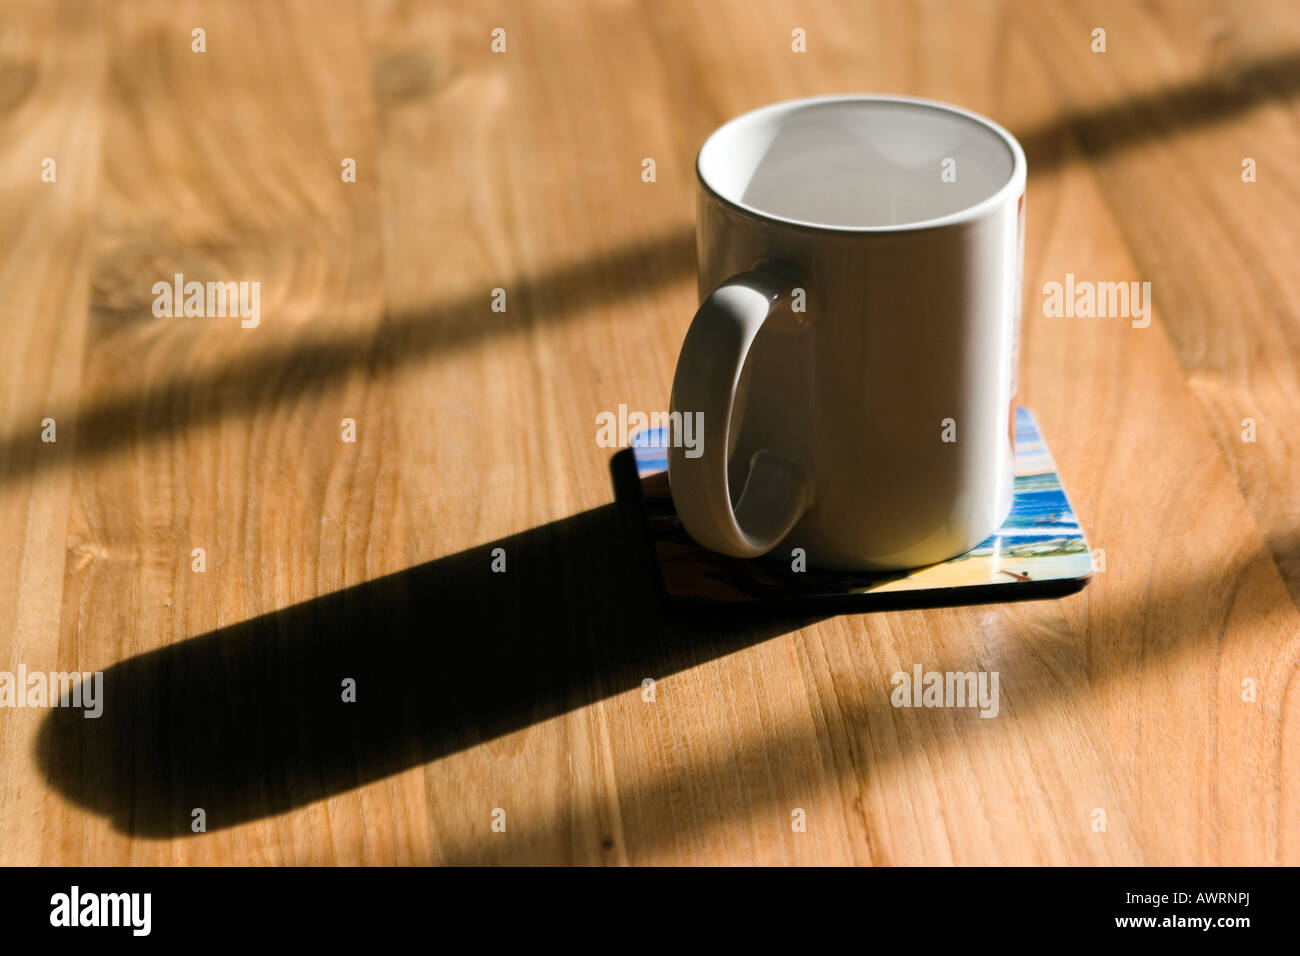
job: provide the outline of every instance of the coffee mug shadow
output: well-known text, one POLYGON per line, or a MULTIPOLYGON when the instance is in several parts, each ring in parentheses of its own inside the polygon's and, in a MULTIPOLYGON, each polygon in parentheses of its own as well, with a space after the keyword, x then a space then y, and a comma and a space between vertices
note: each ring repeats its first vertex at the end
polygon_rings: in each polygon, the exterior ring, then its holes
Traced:
POLYGON ((154 839, 190 835, 193 809, 204 808, 208 832, 281 813, 372 782, 640 685, 647 675, 659 678, 793 630, 816 620, 807 608, 730 608, 721 613, 672 613, 661 602, 632 454, 624 450, 613 458, 617 502, 120 662, 104 672, 103 716, 87 720, 77 708, 51 709, 35 743, 38 764, 54 789, 78 805, 109 818, 119 831, 154 839), (355 682, 355 701, 344 701, 347 681, 355 682))
POLYGON ((801 626, 807 619, 792 615, 731 617, 727 622, 669 616, 656 593, 647 540, 629 537, 644 528, 629 452, 614 461, 618 502, 120 662, 104 672, 103 715, 89 720, 74 708, 51 709, 38 734, 36 759, 53 788, 74 802, 111 819, 118 830, 150 838, 190 835, 193 808, 204 808, 209 831, 286 811, 422 764, 640 684, 647 675, 662 676, 801 626), (344 681, 355 680, 355 702, 344 702, 344 681), (497 556, 504 556, 505 572, 492 570, 497 556))

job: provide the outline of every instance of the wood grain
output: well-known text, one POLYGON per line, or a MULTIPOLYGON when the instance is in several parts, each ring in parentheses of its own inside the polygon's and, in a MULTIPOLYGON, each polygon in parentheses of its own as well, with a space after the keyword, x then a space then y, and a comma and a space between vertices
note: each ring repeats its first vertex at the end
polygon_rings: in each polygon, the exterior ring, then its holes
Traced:
POLYGON ((106 712, 97 722, 64 710, 0 709, 0 863, 727 863, 1300 863, 1300 510, 1298 214, 1300 210, 1300 15, 1290 3, 967 3, 407 2, 27 3, 0 16, 0 304, 7 347, 0 356, 0 669, 105 671, 106 712), (1066 600, 858 615, 691 620, 665 614, 624 534, 593 423, 601 409, 664 408, 677 350, 696 303, 692 223, 693 154, 712 127, 748 107, 804 94, 870 90, 944 98, 998 118, 1025 142, 1030 168, 1021 380, 1106 572, 1066 600), (1153 282, 1154 322, 1045 318, 1039 289, 1065 275, 1153 282), (912 667, 1000 672, 1001 714, 892 708, 890 674, 912 667), (196 281, 260 281, 262 320, 154 317, 152 285, 179 272, 196 281), (1106 54, 1089 50, 1095 26, 1109 31, 1106 54), (1258 160, 1258 182, 1241 182, 1244 156, 1258 160), (57 182, 41 182, 42 158, 57 158, 57 182), (507 29, 507 52, 490 51, 492 28, 507 29), (357 704, 340 702, 343 679, 357 680, 357 704), (57 419, 57 443, 40 441, 44 417, 57 419), (493 548, 505 549, 507 574, 490 573, 493 548), (807 31, 807 53, 790 51, 793 28, 807 31), (1242 418, 1256 420, 1258 441, 1242 442, 1242 418), (656 182, 641 181, 642 158, 656 159, 656 182))

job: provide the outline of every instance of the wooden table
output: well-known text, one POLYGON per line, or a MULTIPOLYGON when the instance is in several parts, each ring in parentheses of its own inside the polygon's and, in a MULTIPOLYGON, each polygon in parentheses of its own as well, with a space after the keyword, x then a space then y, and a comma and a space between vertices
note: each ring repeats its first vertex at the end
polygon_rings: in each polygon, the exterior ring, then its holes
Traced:
POLYGON ((23 0, 0 13, 0 328, 0 669, 105 672, 101 719, 64 708, 0 709, 0 861, 7 863, 1300 863, 1300 8, 1291 2, 675 2, 69 3, 23 0), (724 119, 774 99, 842 91, 901 92, 952 101, 999 119, 1022 139, 1030 162, 1021 397, 1036 411, 1105 572, 1066 600, 835 616, 683 620, 662 610, 620 532, 597 412, 664 408, 678 347, 696 303, 692 224, 693 154, 724 119), (892 708, 890 674, 912 667, 1000 672, 1001 714, 892 708), (1065 277, 1152 282, 1153 323, 1043 316, 1041 287, 1065 277), (260 319, 155 317, 154 282, 259 281, 260 319))

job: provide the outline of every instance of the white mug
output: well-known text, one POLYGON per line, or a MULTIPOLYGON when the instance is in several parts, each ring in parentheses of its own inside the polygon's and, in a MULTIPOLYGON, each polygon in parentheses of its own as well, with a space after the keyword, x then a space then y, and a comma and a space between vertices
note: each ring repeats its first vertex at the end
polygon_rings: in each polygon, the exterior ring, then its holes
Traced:
POLYGON ((703 424, 693 454, 670 439, 669 478, 674 504, 686 530, 702 546, 736 557, 756 557, 779 547, 786 560, 799 547, 811 566, 864 571, 903 569, 942 561, 974 548, 1002 525, 1011 509, 1026 170, 1024 151, 1009 132, 984 117, 947 104, 895 96, 831 96, 774 103, 731 120, 708 137, 697 158, 697 250, 701 304, 685 337, 674 378, 671 409, 703 424))

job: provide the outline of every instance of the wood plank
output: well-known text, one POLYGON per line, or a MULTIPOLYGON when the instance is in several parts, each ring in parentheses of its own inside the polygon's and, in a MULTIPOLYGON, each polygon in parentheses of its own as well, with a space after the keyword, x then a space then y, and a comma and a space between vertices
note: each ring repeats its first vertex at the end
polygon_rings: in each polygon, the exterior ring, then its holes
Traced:
MULTIPOLYGON (((91 230, 99 192, 105 52, 100 10, 82 11, 73 4, 30 3, 7 4, 0 18, 5 66, 0 102, 0 226, 8 240, 0 248, 0 302, 4 303, 5 348, 0 351, 0 394, 5 426, 15 438, 0 448, 0 527, 6 531, 0 553, 0 669, 63 670, 59 643, 65 568, 93 558, 92 551, 68 547, 68 526, 74 450, 78 437, 75 417, 61 414, 77 400, 85 342, 92 247, 91 230), (21 475, 38 466, 49 469, 42 482, 24 481, 21 475), (55 418, 52 444, 42 440, 47 418, 55 418), (53 181, 42 180, 48 168, 53 181)), ((0 780, 0 863, 34 863, 47 853, 58 854, 69 838, 41 816, 47 789, 35 783, 30 757, 42 712, 6 709, 0 717, 0 780)))

